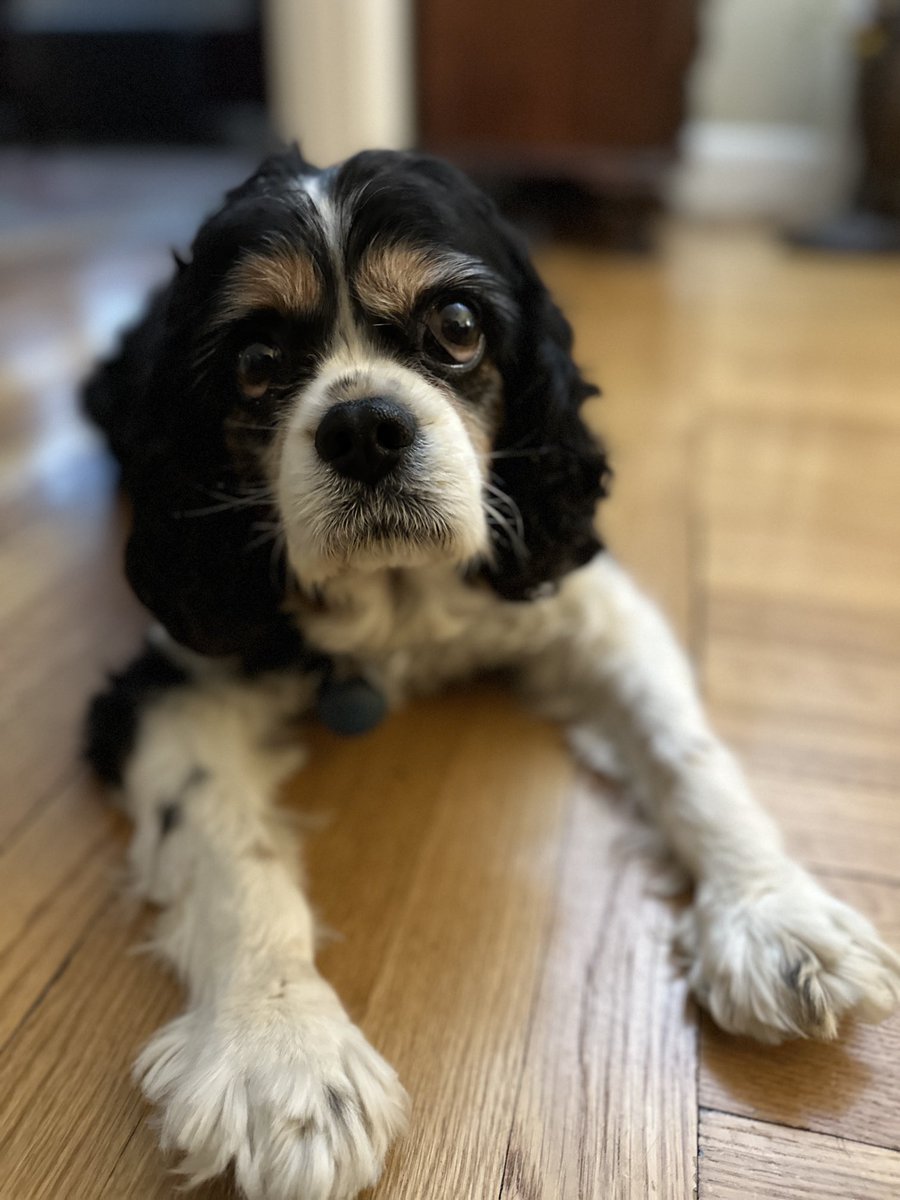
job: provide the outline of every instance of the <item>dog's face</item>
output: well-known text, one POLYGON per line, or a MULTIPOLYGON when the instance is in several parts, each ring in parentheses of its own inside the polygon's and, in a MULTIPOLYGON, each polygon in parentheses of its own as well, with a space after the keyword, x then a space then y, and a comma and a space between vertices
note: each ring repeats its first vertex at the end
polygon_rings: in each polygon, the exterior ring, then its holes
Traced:
POLYGON ((442 559, 473 576, 484 573, 500 594, 520 599, 587 559, 598 548, 592 525, 593 506, 602 493, 605 459, 579 418, 580 403, 590 393, 570 359, 570 330, 539 281, 520 242, 484 196, 456 170, 432 158, 371 151, 327 171, 317 171, 293 152, 267 161, 203 227, 167 296, 147 391, 156 397, 156 420, 144 420, 145 437, 157 443, 157 467, 149 469, 140 450, 125 464, 135 502, 135 531, 129 553, 130 574, 139 594, 188 645, 210 650, 239 648, 245 636, 233 580, 214 630, 193 578, 188 620, 174 619, 159 579, 160 514, 141 520, 146 505, 169 504, 169 561, 177 520, 213 590, 224 565, 210 563, 213 521, 192 518, 183 493, 195 489, 193 510, 218 519, 234 571, 248 589, 247 614, 278 608, 283 581, 273 579, 269 546, 264 585, 257 550, 260 523, 285 550, 288 573, 304 587, 315 588, 346 569, 406 568, 442 559))
MULTIPOLYGON (((491 528, 519 551, 516 508, 491 480, 491 453, 503 414, 503 371, 520 320, 513 278, 491 223, 472 206, 470 197, 415 169, 401 156, 364 156, 333 172, 301 170, 272 189, 252 184, 233 200, 207 236, 224 270, 211 298, 211 310, 198 358, 234 399, 226 422, 236 452, 252 449, 274 496, 291 566, 304 585, 320 585, 341 570, 412 566, 441 557, 463 568, 492 560, 491 528)), ((194 260, 201 266, 208 245, 202 238, 194 260)))

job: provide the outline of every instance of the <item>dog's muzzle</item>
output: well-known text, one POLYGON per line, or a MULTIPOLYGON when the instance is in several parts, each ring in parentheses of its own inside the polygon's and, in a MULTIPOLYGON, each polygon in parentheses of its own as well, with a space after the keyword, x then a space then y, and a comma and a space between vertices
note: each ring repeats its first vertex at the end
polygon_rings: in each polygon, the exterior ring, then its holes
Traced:
POLYGON ((386 397, 371 397, 337 404, 330 408, 320 422, 315 435, 315 447, 319 457, 339 475, 373 486, 399 467, 415 441, 419 426, 414 416, 406 407, 386 397))

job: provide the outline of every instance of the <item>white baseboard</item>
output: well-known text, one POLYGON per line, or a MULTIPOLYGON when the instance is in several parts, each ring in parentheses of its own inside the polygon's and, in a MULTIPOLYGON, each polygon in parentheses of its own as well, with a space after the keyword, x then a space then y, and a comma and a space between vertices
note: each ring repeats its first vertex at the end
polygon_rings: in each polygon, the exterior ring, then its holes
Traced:
POLYGON ((682 137, 682 161, 673 178, 669 200, 674 211, 686 216, 708 219, 765 218, 789 223, 819 219, 841 208, 848 198, 853 178, 853 155, 841 140, 812 127, 729 122, 697 121, 689 122, 682 137))

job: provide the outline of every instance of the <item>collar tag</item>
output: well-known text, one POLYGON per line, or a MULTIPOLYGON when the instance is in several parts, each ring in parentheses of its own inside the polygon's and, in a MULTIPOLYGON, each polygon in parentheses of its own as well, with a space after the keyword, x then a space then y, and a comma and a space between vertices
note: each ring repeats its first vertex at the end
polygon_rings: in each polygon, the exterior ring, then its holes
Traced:
POLYGON ((317 715, 323 724, 335 733, 347 736, 357 736, 368 732, 377 726, 386 716, 388 707, 384 694, 360 676, 340 680, 326 677, 319 689, 316 706, 317 715))

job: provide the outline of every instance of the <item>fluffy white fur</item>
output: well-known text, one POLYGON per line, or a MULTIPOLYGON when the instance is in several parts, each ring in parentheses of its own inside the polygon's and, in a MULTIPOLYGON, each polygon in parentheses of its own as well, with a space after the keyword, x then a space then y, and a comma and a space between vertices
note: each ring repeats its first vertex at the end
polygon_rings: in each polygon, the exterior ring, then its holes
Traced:
POLYGON ((153 1036, 134 1068, 147 1098, 160 1107, 162 1144, 183 1154, 180 1170, 194 1184, 218 1174, 233 1163, 236 1180, 247 1196, 286 1200, 350 1197, 377 1180, 389 1144, 406 1124, 406 1096, 395 1074, 347 1017, 335 993, 314 968, 314 921, 298 880, 296 854, 285 829, 274 826, 268 801, 279 780, 303 759, 295 740, 284 740, 291 719, 309 700, 308 681, 270 678, 256 684, 234 685, 211 672, 189 692, 172 693, 148 715, 126 781, 127 804, 137 826, 130 859, 134 884, 140 893, 165 907, 154 946, 186 982, 188 1009, 153 1036), (177 799, 179 819, 164 833, 159 815, 177 799))
MULTIPOLYGON (((250 684, 182 654, 199 679, 191 689, 174 691, 148 713, 125 785, 136 828, 131 861, 136 886, 165 908, 156 945, 188 985, 188 1010, 153 1037, 135 1068, 146 1096, 161 1107, 163 1143, 182 1152, 181 1171, 195 1183, 234 1164, 238 1184, 254 1200, 342 1200, 377 1180, 388 1145, 404 1125, 405 1096, 396 1076, 352 1024, 313 964, 313 923, 284 829, 275 830, 269 802, 279 780, 299 763, 290 723, 312 698, 308 680, 272 675, 250 684), (160 812, 177 796, 180 820, 161 833, 160 812)), ((395 571, 348 575, 326 589, 327 610, 306 629, 319 645, 382 685, 394 704, 484 667, 516 666, 524 689, 547 715, 566 723, 585 758, 607 762, 608 745, 679 862, 696 882, 696 897, 680 931, 695 995, 725 1029, 773 1042, 789 1036, 833 1037, 843 1016, 880 1020, 900 1001, 900 962, 863 918, 833 898, 786 856, 776 829, 751 796, 738 765, 709 729, 684 660, 658 614, 611 559, 604 557, 568 577, 558 595, 524 605, 503 603, 486 590, 463 585, 446 565, 407 571, 399 587, 395 571)))

